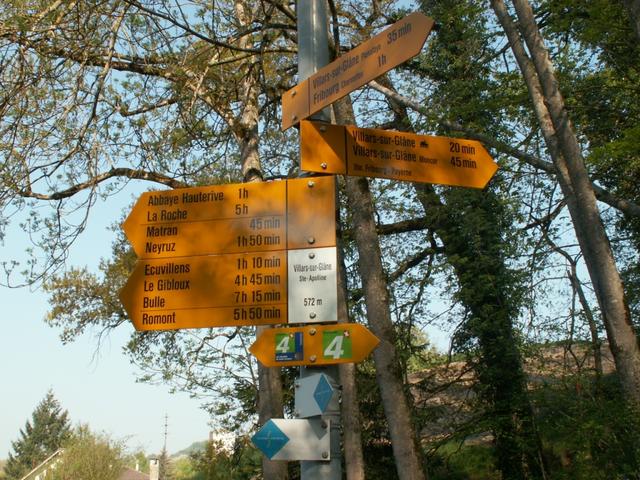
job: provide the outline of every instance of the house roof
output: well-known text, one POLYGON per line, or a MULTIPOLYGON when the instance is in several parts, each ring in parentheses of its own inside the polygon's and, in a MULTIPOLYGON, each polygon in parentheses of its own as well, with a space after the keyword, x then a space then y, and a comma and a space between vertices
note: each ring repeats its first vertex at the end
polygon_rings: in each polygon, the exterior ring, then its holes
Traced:
POLYGON ((149 480, 149 475, 129 468, 125 468, 120 476, 117 480, 149 480))
MULTIPOLYGON (((55 462, 56 458, 61 454, 63 450, 59 449, 20 480, 37 480, 41 478, 48 468, 50 468, 55 462)), ((149 480, 150 476, 146 474, 126 467, 118 478, 118 480, 149 480)))
POLYGON ((38 479, 50 467, 55 464, 57 458, 63 451, 63 449, 58 449, 22 478, 21 480, 25 480, 38 479))

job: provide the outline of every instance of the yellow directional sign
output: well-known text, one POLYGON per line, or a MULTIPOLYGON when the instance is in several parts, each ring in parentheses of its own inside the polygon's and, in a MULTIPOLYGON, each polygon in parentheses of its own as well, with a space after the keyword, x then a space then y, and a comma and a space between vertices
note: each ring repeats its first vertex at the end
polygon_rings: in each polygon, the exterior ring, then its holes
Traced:
POLYGON ((120 299, 137 330, 168 330, 182 328, 194 328, 287 323, 287 270, 286 251, 266 252, 192 257, 172 259, 140 260, 120 293, 120 299))
POLYGON ((283 94, 282 101, 282 130, 285 130, 309 116, 418 54, 427 38, 434 24, 433 20, 418 11, 402 19, 319 70, 307 79, 283 94))
POLYGON ((126 233, 140 259, 120 294, 121 301, 137 330, 156 330, 287 323, 289 310, 328 322, 337 320, 333 298, 337 295, 335 259, 324 252, 335 248, 335 180, 332 176, 273 182, 214 186, 145 193, 140 197, 123 226, 126 233), (291 288, 302 298, 288 298, 290 267, 295 276, 291 277, 291 288), (306 284, 316 287, 312 295, 307 293, 306 284), (313 300, 314 304, 305 310, 304 306, 313 300))
POLYGON ((418 135, 412 133, 334 125, 318 122, 303 121, 300 128, 301 142, 301 169, 309 171, 393 179, 409 181, 478 188, 484 188, 497 170, 497 165, 480 142, 466 139, 436 136, 418 135))
POLYGON ((219 185, 142 193, 123 226, 125 233, 139 258, 171 258, 200 255, 271 251, 297 248, 335 246, 334 178, 322 177, 258 183, 219 185))
POLYGON ((308 326, 293 328, 277 328, 265 330, 250 348, 250 352, 264 365, 269 367, 280 366, 321 365, 344 363, 356 363, 364 360, 379 343, 379 339, 362 325, 350 323, 341 324, 308 326))

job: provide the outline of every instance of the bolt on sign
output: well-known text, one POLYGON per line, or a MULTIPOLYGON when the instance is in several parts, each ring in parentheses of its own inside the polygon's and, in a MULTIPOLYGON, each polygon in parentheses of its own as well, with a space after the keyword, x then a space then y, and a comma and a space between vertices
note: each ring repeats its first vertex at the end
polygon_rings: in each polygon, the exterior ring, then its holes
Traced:
POLYGON ((337 263, 335 258, 335 189, 334 176, 272 182, 214 186, 143 193, 122 227, 140 258, 119 297, 137 330, 161 330, 223 326, 281 324, 290 321, 289 311, 325 322, 337 321, 337 263), (299 276, 289 276, 290 254, 294 264, 305 270, 306 283, 317 286, 314 296, 301 289, 299 276), (313 258, 304 263, 300 258, 313 258))
POLYGON ((474 140, 448 137, 423 135, 387 130, 360 128, 353 126, 333 125, 321 122, 302 121, 300 129, 301 143, 301 169, 309 171, 393 179, 407 181, 477 188, 484 188, 497 170, 497 165, 481 143, 474 140))
POLYGON ((269 329, 264 331, 248 350, 266 367, 286 366, 323 365, 346 363, 355 363, 363 361, 379 343, 379 339, 374 335, 363 325, 350 323, 343 323, 332 325, 322 325, 269 329))
POLYGON ((322 68, 305 80, 282 95, 282 131, 287 129, 320 110, 415 56, 420 52, 434 24, 433 20, 419 12, 415 12, 400 20, 383 31, 322 68))

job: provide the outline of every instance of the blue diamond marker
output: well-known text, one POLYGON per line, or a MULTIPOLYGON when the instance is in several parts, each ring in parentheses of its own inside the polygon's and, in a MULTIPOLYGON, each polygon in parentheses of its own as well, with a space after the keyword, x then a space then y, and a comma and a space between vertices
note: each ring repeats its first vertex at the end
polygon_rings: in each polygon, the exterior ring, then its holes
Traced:
POLYGON ((327 380, 325 375, 321 375, 313 394, 313 397, 321 411, 324 413, 328 406, 328 405, 332 398, 334 390, 327 380))
POLYGON ((279 429, 273 421, 269 420, 251 439, 255 446, 259 449, 270 459, 275 455, 289 442, 289 438, 279 429))

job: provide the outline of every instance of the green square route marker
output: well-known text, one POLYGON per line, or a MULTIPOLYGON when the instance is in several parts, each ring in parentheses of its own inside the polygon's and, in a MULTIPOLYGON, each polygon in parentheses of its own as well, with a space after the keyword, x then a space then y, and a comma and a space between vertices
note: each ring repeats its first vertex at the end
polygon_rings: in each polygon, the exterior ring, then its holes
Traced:
POLYGON ((324 359, 349 359, 353 357, 352 348, 352 341, 350 332, 347 330, 341 329, 339 330, 327 330, 322 332, 322 354, 324 359))
POLYGON ((303 360, 303 333, 298 331, 298 332, 277 333, 275 336, 275 358, 276 362, 303 360))

